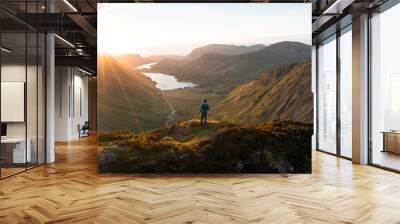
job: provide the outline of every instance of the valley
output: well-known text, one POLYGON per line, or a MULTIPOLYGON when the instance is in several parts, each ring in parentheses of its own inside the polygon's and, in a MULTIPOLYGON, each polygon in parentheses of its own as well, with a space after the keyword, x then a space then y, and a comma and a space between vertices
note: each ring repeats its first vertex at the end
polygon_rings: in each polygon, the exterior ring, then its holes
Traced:
POLYGON ((311 169, 311 137, 313 130, 313 97, 311 91, 311 64, 308 46, 301 43, 283 42, 271 46, 257 45, 250 47, 223 45, 212 45, 193 50, 192 54, 184 58, 170 56, 164 57, 142 57, 138 55, 106 56, 99 57, 99 113, 98 152, 99 172, 160 173, 309 173, 311 169), (200 125, 200 106, 203 99, 207 99, 210 108, 207 125, 200 125))
MULTIPOLYGON (((114 81, 114 85, 128 76, 128 81, 134 77, 136 83, 131 85, 126 82, 120 84, 125 87, 122 94, 126 99, 122 109, 120 105, 110 108, 110 104, 124 99, 108 99, 113 92, 104 93, 109 102, 100 105, 104 108, 107 119, 134 115, 136 119, 132 119, 105 130, 128 130, 136 132, 152 130, 163 126, 192 119, 198 119, 200 105, 203 99, 207 99, 211 109, 208 118, 221 121, 242 124, 255 124, 275 119, 281 119, 312 123, 313 109, 313 103, 311 91, 311 81, 310 46, 296 42, 282 42, 267 46, 261 45, 246 46, 224 45, 208 45, 194 50, 186 57, 171 56, 143 57, 134 54, 115 57, 112 61, 113 66, 106 66, 111 68, 120 67, 124 72, 118 71, 114 81)), ((102 89, 111 92, 113 88, 102 89)), ((116 72, 108 70, 111 74, 116 72)))

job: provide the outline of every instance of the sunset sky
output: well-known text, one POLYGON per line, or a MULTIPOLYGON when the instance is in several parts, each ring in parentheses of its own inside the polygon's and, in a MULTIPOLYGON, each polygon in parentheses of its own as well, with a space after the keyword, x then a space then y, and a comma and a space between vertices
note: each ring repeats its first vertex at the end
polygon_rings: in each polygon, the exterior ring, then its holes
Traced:
POLYGON ((266 45, 284 40, 299 41, 311 44, 311 4, 284 4, 258 3, 208 4, 182 3, 184 4, 173 3, 169 4, 165 3, 160 4, 154 3, 98 3, 98 47, 99 53, 121 54, 134 53, 144 56, 165 54, 188 55, 194 48, 214 43, 243 45, 262 44, 266 45))

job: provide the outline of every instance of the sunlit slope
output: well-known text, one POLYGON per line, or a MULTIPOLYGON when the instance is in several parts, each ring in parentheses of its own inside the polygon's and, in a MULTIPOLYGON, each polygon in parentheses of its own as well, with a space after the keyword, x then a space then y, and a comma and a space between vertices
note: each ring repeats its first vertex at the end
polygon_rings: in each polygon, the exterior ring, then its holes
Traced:
POLYGON ((101 133, 99 136, 98 167, 99 172, 166 173, 275 173, 279 172, 302 173, 311 173, 311 145, 312 125, 289 121, 274 121, 256 125, 247 126, 214 121, 210 121, 206 127, 201 127, 198 120, 191 120, 175 124, 169 127, 165 127, 152 131, 139 134, 124 132, 101 133))
POLYGON ((257 79, 243 85, 237 87, 225 98, 216 105, 210 113, 212 117, 220 120, 245 124, 249 123, 253 124, 273 119, 280 119, 298 121, 312 123, 313 119, 313 97, 311 91, 311 62, 309 60, 290 66, 274 69, 264 73, 257 79))
POLYGON ((98 126, 100 131, 123 130, 128 130, 136 132, 162 127, 170 112, 170 108, 164 99, 161 91, 155 88, 154 83, 149 79, 129 67, 125 67, 110 55, 101 55, 98 59, 98 126))

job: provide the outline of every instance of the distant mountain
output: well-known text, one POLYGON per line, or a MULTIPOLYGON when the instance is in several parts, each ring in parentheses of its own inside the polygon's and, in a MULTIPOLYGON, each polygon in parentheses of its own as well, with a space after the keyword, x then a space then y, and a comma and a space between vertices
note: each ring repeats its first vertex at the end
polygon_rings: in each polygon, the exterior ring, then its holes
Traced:
POLYGON ((254 124, 268 120, 275 119, 280 119, 298 121, 309 123, 313 123, 313 96, 311 92, 311 62, 308 60, 290 66, 286 66, 274 69, 264 73, 257 79, 243 85, 237 87, 229 93, 227 97, 218 103, 210 112, 212 118, 224 121, 235 122, 246 124, 254 124))
POLYGON ((227 55, 236 55, 248 53, 259 50, 265 48, 265 45, 257 44, 259 45, 245 46, 243 45, 239 46, 235 45, 219 44, 210 44, 212 45, 208 45, 194 49, 186 58, 185 56, 185 60, 189 61, 193 61, 198 59, 204 55, 209 53, 213 53, 227 55))
POLYGON ((193 61, 187 61, 165 60, 154 66, 152 70, 172 74, 180 80, 192 82, 198 84, 203 88, 207 88, 215 92, 227 93, 237 86, 257 78, 262 72, 276 67, 285 66, 303 61, 311 58, 311 49, 309 45, 297 42, 281 42, 264 47, 260 50, 238 55, 225 55, 217 53, 208 53, 193 61))
MULTIPOLYGON (((154 83, 148 78, 139 73, 130 66, 120 62, 121 58, 116 59, 109 55, 103 55, 98 57, 98 126, 100 131, 123 130, 129 130, 135 132, 146 131, 163 126, 168 116, 171 111, 163 96, 162 92, 156 88, 154 83)), ((123 58, 127 61, 136 57, 132 55, 128 57, 123 58)))

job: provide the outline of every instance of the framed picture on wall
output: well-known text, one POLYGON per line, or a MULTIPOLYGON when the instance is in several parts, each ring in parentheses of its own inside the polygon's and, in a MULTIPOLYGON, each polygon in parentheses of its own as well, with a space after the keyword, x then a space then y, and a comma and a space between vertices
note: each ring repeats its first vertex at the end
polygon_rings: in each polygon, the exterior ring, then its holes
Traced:
POLYGON ((311 138, 313 131, 313 99, 311 88, 311 4, 155 4, 128 4, 107 3, 98 5, 98 172, 166 173, 311 173, 311 138))

